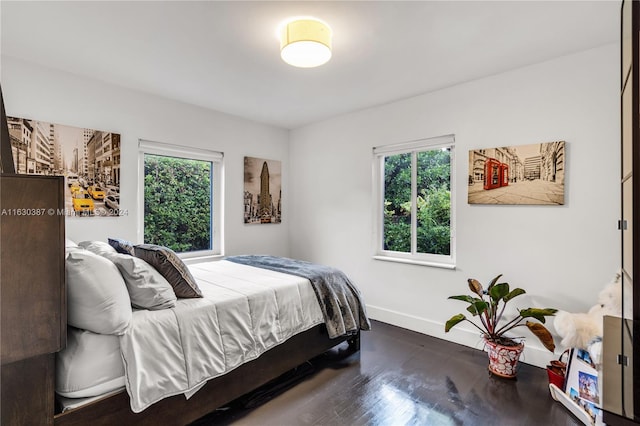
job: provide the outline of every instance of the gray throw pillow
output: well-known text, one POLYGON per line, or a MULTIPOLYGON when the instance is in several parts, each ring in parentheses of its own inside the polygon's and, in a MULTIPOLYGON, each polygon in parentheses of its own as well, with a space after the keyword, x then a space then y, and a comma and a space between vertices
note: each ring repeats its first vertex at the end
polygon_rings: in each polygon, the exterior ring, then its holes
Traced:
POLYGON ((105 242, 101 241, 83 241, 79 243, 78 242, 78 246, 83 248, 95 254, 105 257, 110 254, 116 254, 116 250, 109 244, 105 242))
POLYGON ((179 298, 195 298, 202 297, 202 293, 193 277, 187 267, 177 254, 167 247, 149 244, 134 245, 134 250, 135 256, 145 261, 155 268, 172 286, 175 294, 179 298))
POLYGON ((171 308, 175 307, 177 299, 172 287, 169 283, 157 270, 142 259, 128 255, 115 252, 105 256, 115 264, 120 272, 126 284, 132 306, 139 308, 151 310, 158 310, 171 308))

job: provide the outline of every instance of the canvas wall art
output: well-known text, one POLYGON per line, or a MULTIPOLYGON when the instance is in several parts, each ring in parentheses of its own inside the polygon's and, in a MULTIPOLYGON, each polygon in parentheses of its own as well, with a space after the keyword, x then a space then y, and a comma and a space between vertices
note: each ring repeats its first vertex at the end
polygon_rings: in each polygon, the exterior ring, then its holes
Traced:
POLYGON ((469 150, 468 187, 468 204, 548 205, 564 205, 565 165, 565 141, 556 141, 543 143, 482 149, 469 150))
POLYGON ((281 162, 276 160, 271 160, 252 157, 244 157, 244 223, 249 224, 258 224, 281 223, 281 198, 282 194, 281 187, 281 162))
POLYGON ((81 128, 10 116, 7 120, 15 170, 19 174, 60 175, 65 177, 65 215, 70 216, 97 217, 95 216, 117 216, 125 214, 119 205, 120 175, 120 134, 87 128, 81 128))

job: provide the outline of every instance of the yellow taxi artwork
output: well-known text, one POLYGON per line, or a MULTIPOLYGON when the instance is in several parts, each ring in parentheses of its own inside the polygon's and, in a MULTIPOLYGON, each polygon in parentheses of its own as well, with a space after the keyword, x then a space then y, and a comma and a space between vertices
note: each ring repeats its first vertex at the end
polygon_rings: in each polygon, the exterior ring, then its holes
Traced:
POLYGON ((87 192, 83 190, 79 190, 73 193, 72 198, 73 208, 75 212, 81 215, 84 214, 93 214, 94 210, 94 205, 93 200, 87 192))
POLYGON ((104 200, 105 196, 105 192, 102 187, 97 186, 93 185, 88 187, 88 192, 94 200, 104 200))

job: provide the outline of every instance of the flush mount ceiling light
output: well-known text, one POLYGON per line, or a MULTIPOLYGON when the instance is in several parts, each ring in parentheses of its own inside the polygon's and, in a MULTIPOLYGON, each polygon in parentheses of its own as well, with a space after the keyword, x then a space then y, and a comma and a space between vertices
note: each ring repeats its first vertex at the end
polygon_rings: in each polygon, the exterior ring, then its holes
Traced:
POLYGON ((287 20, 280 26, 279 31, 281 54, 282 59, 287 63, 293 66, 304 68, 310 68, 319 66, 327 62, 331 57, 331 44, 332 32, 330 27, 324 22, 316 18, 310 17, 298 17, 287 20))

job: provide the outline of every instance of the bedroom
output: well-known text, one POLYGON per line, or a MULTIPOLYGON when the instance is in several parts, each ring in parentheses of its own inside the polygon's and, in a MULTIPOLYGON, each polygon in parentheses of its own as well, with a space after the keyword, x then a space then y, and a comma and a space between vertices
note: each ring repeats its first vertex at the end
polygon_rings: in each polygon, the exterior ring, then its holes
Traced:
MULTIPOLYGON (((171 13, 142 13, 146 3, 99 4, 2 2, 2 88, 8 114, 80 127, 109 130, 122 134, 121 204, 130 214, 119 218, 69 218, 66 222, 67 236, 74 241, 103 240, 115 236, 139 242, 138 139, 225 152, 224 254, 268 253, 332 265, 346 272, 361 289, 371 318, 475 348, 477 337, 470 329, 444 333, 443 323, 458 307, 445 298, 463 289, 469 276, 486 280, 501 272, 513 283, 527 289, 533 303, 580 313, 592 305, 598 291, 619 267, 619 143, 619 4, 612 2, 541 4, 548 20, 539 23, 555 30, 538 34, 540 27, 524 25, 534 12, 518 12, 516 3, 504 3, 509 11, 483 14, 479 5, 461 3, 449 26, 435 23, 426 2, 417 12, 359 9, 355 6, 309 4, 304 10, 263 6, 266 10, 252 13, 248 4, 235 13, 252 23, 260 22, 270 33, 254 35, 244 53, 258 56, 244 59, 236 77, 244 102, 222 87, 200 81, 221 72, 216 63, 235 65, 236 53, 209 39, 242 37, 242 31, 206 35, 213 25, 195 25, 197 43, 166 28, 189 26, 188 22, 173 22, 171 13), (456 145, 456 270, 373 260, 373 195, 371 178, 372 148, 454 133, 456 145), (557 140, 567 141, 567 180, 564 206, 475 206, 467 203, 466 151, 494 146, 530 144, 557 140), (269 20, 275 25, 287 16, 309 13, 330 21, 335 33, 333 58, 327 65, 303 74, 280 63, 278 48, 269 20), (368 38, 378 29, 389 38, 396 28, 379 16, 386 14, 414 24, 423 18, 429 25, 411 27, 427 39, 450 27, 449 36, 468 45, 453 44, 444 73, 456 74, 451 69, 472 69, 475 74, 428 75, 444 84, 432 88, 401 66, 415 65, 427 73, 429 59, 413 65, 392 42, 368 38), (281 160, 283 169, 283 223, 257 226, 242 224, 243 156, 281 160), (504 45, 506 37, 499 33, 484 46, 473 43, 473 16, 492 17, 514 31, 517 26, 525 28, 524 41, 530 41, 528 57, 517 56, 518 46, 504 45), (380 48, 399 64, 356 84, 368 72, 357 63, 366 61, 380 48), (380 93, 387 86, 400 90, 402 80, 419 81, 419 86, 372 100, 368 105, 348 103, 350 91, 380 93), (339 28, 352 31, 351 43, 360 38, 376 46, 350 47, 349 57, 340 56, 339 28), (198 91, 226 102, 225 108, 197 106, 198 91), (336 107, 323 115, 305 117, 299 104, 336 107), (282 73, 274 85, 254 74, 253 60, 269 73, 282 73), (502 56, 514 56, 506 69, 491 68, 502 56), (351 79, 330 80, 333 66, 351 79), (179 62, 163 56, 164 48, 175 50, 179 62), (109 70, 90 51, 110 59, 109 70), (306 86, 315 86, 320 78, 320 91, 304 92, 306 86), (117 47, 126 41, 131 50, 118 51, 117 47), (270 106, 280 96, 290 102, 270 106), (462 51, 471 56, 460 66, 462 51), (541 46, 531 40, 544 35, 541 46), (215 53, 223 62, 207 58, 215 53), (155 85, 161 95, 149 93, 155 85), (129 79, 119 85, 117 77, 129 79)), ((529 341, 525 353, 527 363, 544 367, 550 356, 537 342, 529 341)), ((173 11, 186 7, 182 2, 175 2, 173 11)), ((234 29, 218 24, 219 31, 234 29)))

